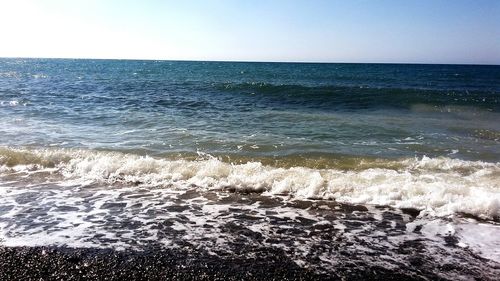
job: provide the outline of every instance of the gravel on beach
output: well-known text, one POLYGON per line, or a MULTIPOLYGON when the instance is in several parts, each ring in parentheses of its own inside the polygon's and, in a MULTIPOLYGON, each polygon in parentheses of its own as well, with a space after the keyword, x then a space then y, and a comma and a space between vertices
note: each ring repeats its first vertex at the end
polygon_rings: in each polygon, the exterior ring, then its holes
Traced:
POLYGON ((0 280, 411 280, 440 279, 431 274, 419 276, 411 272, 394 272, 383 268, 357 264, 353 262, 346 263, 337 273, 325 274, 319 274, 300 267, 278 251, 270 249, 261 250, 254 259, 230 257, 226 259, 205 254, 190 254, 181 250, 170 250, 118 251, 107 249, 69 248, 51 247, 0 247, 0 280))

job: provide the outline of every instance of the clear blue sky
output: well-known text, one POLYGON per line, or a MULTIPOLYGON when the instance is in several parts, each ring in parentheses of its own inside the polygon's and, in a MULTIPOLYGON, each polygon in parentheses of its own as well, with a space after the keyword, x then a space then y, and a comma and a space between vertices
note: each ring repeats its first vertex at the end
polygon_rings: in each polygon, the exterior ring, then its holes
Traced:
POLYGON ((500 0, 251 0, 144 0, 140 1, 118 0, 2 0, 0 4, 0 57, 52 57, 218 60, 279 61, 456 63, 500 64, 500 0))

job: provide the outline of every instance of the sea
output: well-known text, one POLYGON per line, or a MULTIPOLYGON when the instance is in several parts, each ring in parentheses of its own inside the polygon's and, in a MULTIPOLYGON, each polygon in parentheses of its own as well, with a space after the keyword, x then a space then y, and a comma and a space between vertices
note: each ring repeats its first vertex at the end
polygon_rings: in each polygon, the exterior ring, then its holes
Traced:
POLYGON ((453 280, 464 278, 494 279, 500 273, 500 66, 472 65, 293 63, 51 59, 0 58, 0 246, 47 246, 85 248, 107 248, 119 251, 150 249, 175 249, 229 259, 233 257, 258 258, 261 249, 276 250, 299 267, 325 274, 342 274, 341 270, 375 268, 400 271, 412 276, 428 276, 453 280))

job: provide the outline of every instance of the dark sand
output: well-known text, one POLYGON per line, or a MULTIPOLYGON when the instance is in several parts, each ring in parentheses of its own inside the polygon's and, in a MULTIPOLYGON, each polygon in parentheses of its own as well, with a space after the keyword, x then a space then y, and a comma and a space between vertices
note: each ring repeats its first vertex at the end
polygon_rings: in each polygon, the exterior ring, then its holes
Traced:
POLYGON ((82 196, 84 211, 62 205, 57 208, 52 204, 41 205, 39 201, 44 192, 28 193, 29 197, 14 197, 15 201, 24 203, 17 214, 3 219, 4 224, 9 226, 4 239, 14 238, 43 246, 48 235, 59 241, 59 245, 76 241, 75 245, 97 245, 103 248, 35 247, 0 247, 0 281, 7 280, 497 280, 500 275, 500 264, 482 257, 476 251, 460 245, 458 236, 452 233, 429 236, 421 232, 426 224, 433 222, 419 217, 419 211, 411 209, 399 209, 342 204, 331 201, 299 200, 288 201, 280 197, 270 197, 254 194, 199 192, 195 190, 170 194, 137 189, 130 193, 120 193, 118 198, 101 205, 98 213, 91 213, 96 201, 103 198, 87 199, 86 194, 99 194, 90 188, 70 192, 72 197, 82 196), (77 232, 65 231, 79 224, 71 224, 57 216, 59 214, 81 219, 90 224, 77 232), (144 206, 133 201, 139 194, 138 201, 156 203, 144 206), (411 223, 415 224, 413 230, 407 226, 411 223), (153 240, 150 233, 156 233, 153 240), (121 247, 123 251, 113 250, 121 247))
POLYGON ((414 268, 400 268, 396 271, 363 263, 354 257, 345 261, 335 271, 328 274, 318 274, 306 269, 299 267, 282 253, 273 249, 259 249, 255 251, 258 258, 251 259, 230 257, 226 259, 197 253, 169 250, 121 251, 98 249, 80 249, 45 247, 0 247, 0 280, 446 280, 432 272, 437 271, 447 272, 457 276, 473 274, 476 280, 494 280, 494 274, 482 273, 476 268, 450 264, 443 267, 439 265, 434 266, 427 261, 420 258, 417 253, 407 252, 413 259, 414 268))

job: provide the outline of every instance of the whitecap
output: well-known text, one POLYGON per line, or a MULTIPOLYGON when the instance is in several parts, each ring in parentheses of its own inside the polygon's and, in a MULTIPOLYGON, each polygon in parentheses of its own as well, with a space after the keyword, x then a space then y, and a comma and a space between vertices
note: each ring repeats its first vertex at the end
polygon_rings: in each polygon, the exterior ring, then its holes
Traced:
POLYGON ((250 162, 243 164, 231 164, 199 151, 199 160, 173 160, 110 152, 56 149, 35 150, 4 148, 0 151, 0 171, 30 172, 37 169, 54 168, 62 179, 86 183, 123 184, 179 188, 195 186, 208 189, 227 189, 244 192, 264 192, 271 195, 278 194, 287 194, 296 198, 334 199, 340 202, 359 204, 387 205, 399 208, 415 208, 430 216, 446 216, 461 213, 466 213, 485 218, 500 218, 500 163, 490 163, 478 161, 468 161, 443 157, 437 158, 424 157, 400 160, 400 168, 366 168, 353 170, 317 169, 302 167, 283 168, 263 165, 259 162, 250 162))

